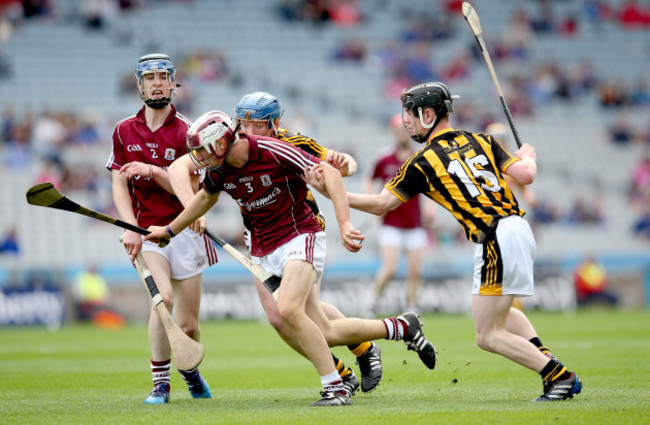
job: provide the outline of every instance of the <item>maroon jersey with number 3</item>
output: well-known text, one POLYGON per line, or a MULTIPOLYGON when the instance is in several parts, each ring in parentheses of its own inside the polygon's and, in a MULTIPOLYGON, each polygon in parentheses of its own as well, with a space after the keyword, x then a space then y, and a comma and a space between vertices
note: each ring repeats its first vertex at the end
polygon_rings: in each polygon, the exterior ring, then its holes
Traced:
MULTIPOLYGON (((118 122, 113 131, 113 149, 107 165, 108 170, 118 170, 124 165, 131 162, 140 162, 156 165, 165 169, 177 158, 187 153, 186 140, 186 133, 191 124, 189 120, 177 112, 172 104, 172 110, 162 127, 152 132, 146 124, 144 114, 144 107, 135 115, 118 122)), ((128 182, 130 195, 132 202, 133 210, 139 226, 146 228, 152 225, 162 226, 167 224, 183 211, 183 206, 177 198, 148 177, 136 177, 128 182)))
POLYGON ((301 234, 318 232, 322 229, 312 210, 306 201, 308 191, 306 183, 301 178, 304 169, 319 163, 319 159, 302 150, 298 149, 289 143, 268 137, 259 137, 243 134, 239 138, 249 139, 249 160, 241 169, 224 165, 220 172, 207 172, 202 183, 203 188, 211 195, 223 190, 237 202, 251 227, 251 255, 258 257, 264 256, 301 234))

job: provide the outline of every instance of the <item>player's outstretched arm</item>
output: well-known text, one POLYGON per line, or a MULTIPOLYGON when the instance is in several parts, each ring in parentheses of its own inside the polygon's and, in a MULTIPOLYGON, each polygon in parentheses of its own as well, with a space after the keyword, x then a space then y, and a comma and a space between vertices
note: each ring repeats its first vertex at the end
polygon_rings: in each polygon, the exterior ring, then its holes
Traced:
POLYGON ((401 204, 401 200, 394 195, 394 194, 384 187, 380 193, 375 195, 371 194, 348 193, 349 207, 376 215, 381 215, 397 207, 401 204))
POLYGON ((350 212, 347 198, 347 194, 343 180, 339 172, 327 163, 321 162, 320 167, 323 183, 332 203, 333 204, 343 244, 350 252, 357 252, 361 247, 361 243, 364 237, 359 230, 355 229, 350 220, 350 212))
POLYGON ((219 193, 212 195, 208 194, 205 190, 200 190, 192 199, 182 213, 177 216, 169 225, 163 227, 157 226, 150 226, 148 230, 152 233, 144 237, 147 240, 157 243, 168 240, 179 233, 197 219, 205 214, 219 200, 219 193))

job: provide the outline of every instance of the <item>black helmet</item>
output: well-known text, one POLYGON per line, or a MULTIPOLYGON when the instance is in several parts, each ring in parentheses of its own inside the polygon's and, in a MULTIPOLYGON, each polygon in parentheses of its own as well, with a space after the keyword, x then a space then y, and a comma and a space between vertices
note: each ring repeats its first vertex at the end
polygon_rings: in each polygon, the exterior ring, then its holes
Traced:
POLYGON ((445 84, 438 82, 432 82, 416 85, 403 92, 401 96, 402 106, 407 109, 411 110, 416 117, 419 117, 419 108, 432 107, 437 116, 442 117, 446 116, 453 111, 452 101, 458 96, 452 96, 449 90, 445 84))
POLYGON ((426 142, 429 136, 440 120, 453 112, 452 101, 460 96, 452 96, 446 85, 440 82, 429 82, 420 84, 412 87, 402 93, 400 97, 403 108, 411 111, 416 118, 420 118, 422 126, 429 129, 429 131, 424 139, 417 135, 410 136, 416 141, 422 143, 426 142), (422 109, 426 107, 432 107, 437 116, 431 125, 425 125, 421 117, 422 109))

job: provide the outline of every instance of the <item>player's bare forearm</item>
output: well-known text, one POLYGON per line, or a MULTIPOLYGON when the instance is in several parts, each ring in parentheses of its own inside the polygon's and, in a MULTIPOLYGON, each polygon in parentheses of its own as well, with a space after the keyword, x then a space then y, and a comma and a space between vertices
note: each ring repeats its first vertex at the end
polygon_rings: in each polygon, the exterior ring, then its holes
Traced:
POLYGON ((349 207, 372 214, 377 215, 381 215, 395 208, 401 204, 401 202, 398 198, 385 188, 384 188, 380 194, 374 195, 370 194, 348 193, 349 207))
MULTIPOLYGON (((184 210, 170 223, 166 226, 175 236, 179 233, 193 222, 206 213, 219 199, 219 194, 211 195, 207 194, 204 190, 200 190, 192 199, 184 210)), ((152 231, 149 235, 145 236, 145 240, 149 240, 153 242, 158 243, 165 239, 169 238, 168 232, 165 227, 151 226, 148 230, 152 231)))
MULTIPOLYGON (((117 210, 122 220, 130 224, 138 225, 137 220, 133 212, 131 199, 129 193, 128 184, 125 176, 121 174, 118 170, 112 170, 112 178, 113 200, 117 210)), ((125 230, 122 240, 124 246, 132 260, 133 260, 142 247, 142 236, 130 230, 125 230)))
POLYGON ((112 182, 113 200, 117 210, 122 220, 134 225, 138 225, 138 224, 132 209, 131 199, 129 193, 128 184, 126 178, 120 174, 118 170, 112 170, 112 182))
POLYGON ((326 164, 321 164, 324 184, 334 207, 335 213, 343 244, 349 251, 354 252, 358 251, 361 247, 361 242, 363 239, 361 232, 355 229, 350 220, 350 212, 347 197, 347 193, 341 175, 332 167, 326 164))
POLYGON ((150 178, 153 180, 164 189, 170 193, 173 193, 167 174, 167 171, 163 168, 156 165, 136 161, 125 164, 118 172, 128 180, 138 177, 143 178, 150 178))

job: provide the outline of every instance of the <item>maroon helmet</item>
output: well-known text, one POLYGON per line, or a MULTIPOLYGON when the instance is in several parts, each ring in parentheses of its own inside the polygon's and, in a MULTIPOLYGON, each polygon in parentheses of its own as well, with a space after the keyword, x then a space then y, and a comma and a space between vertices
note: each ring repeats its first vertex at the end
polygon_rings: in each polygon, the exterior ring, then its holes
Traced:
POLYGON ((196 165, 202 168, 207 168, 213 171, 218 170, 223 164, 226 161, 231 148, 238 139, 236 128, 227 114, 221 111, 209 111, 198 118, 187 131, 186 138, 187 146, 190 157, 196 165), (218 143, 222 138, 226 145, 220 148, 218 143), (221 156, 217 153, 221 151, 221 156))

